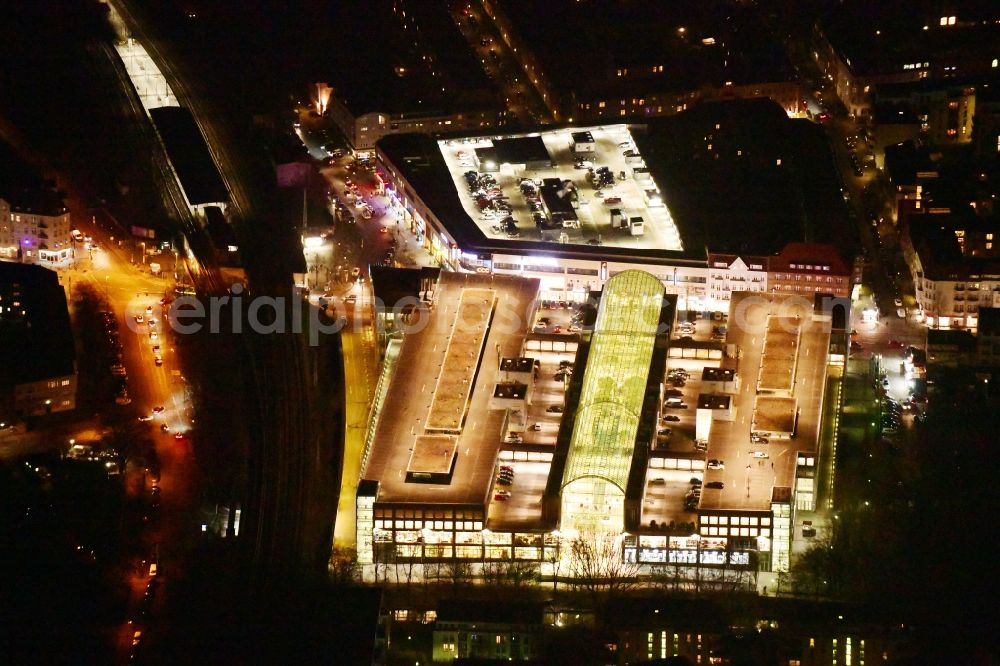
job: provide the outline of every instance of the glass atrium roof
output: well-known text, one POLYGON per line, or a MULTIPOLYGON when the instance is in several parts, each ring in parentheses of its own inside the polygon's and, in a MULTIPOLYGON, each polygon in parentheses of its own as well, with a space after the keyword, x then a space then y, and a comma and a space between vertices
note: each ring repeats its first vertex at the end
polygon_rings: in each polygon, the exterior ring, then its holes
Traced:
POLYGON ((624 492, 630 466, 661 309, 664 289, 659 280, 648 273, 636 270, 628 270, 613 276, 605 285, 593 334, 563 480, 563 487, 576 480, 587 477, 604 478, 624 492))

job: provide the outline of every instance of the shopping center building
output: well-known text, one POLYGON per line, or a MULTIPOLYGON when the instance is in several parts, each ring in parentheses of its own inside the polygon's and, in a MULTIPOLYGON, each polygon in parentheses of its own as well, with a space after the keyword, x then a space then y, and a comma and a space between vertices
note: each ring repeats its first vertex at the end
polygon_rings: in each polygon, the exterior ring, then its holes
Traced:
POLYGON ((429 565, 457 559, 477 563, 522 559, 552 568, 568 556, 569 544, 578 537, 612 536, 624 559, 644 568, 662 564, 787 570, 795 511, 815 508, 817 463, 828 374, 837 362, 830 353, 831 319, 827 300, 794 295, 735 292, 728 308, 728 331, 723 340, 699 329, 679 335, 678 300, 653 273, 625 269, 605 281, 594 320, 574 332, 556 323, 573 309, 542 308, 543 287, 539 279, 488 273, 442 271, 431 302, 420 306, 386 360, 380 385, 385 393, 374 414, 357 493, 357 555, 369 580, 391 566, 429 565))
MULTIPOLYGON (((542 301, 580 302, 614 275, 634 268, 657 276, 667 293, 676 296, 681 311, 726 312, 731 291, 850 293, 850 271, 837 248, 827 242, 800 242, 808 237, 831 242, 835 235, 811 228, 807 234, 795 197, 810 201, 801 191, 788 153, 757 155, 753 164, 741 163, 746 128, 729 117, 738 110, 723 102, 711 106, 686 134, 697 133, 706 122, 717 131, 736 161, 734 168, 748 170, 756 180, 747 192, 692 191, 679 173, 707 168, 695 162, 679 165, 668 136, 672 126, 624 124, 556 129, 517 135, 468 136, 440 139, 418 134, 386 136, 377 144, 378 169, 406 224, 444 268, 538 279, 542 301), (469 183, 470 176, 488 176, 486 189, 469 183), (603 167, 613 182, 599 182, 595 176, 603 167), (490 209, 486 198, 502 201, 500 213, 490 209), (725 136, 726 122, 735 127, 732 138, 725 136)), ((748 107, 773 122, 779 136, 790 119, 770 116, 777 106, 763 100, 748 107)), ((711 141, 699 147, 709 159, 721 161, 711 141)), ((712 177, 728 183, 723 172, 713 172, 712 177)), ((689 121, 679 116, 662 122, 689 121)))

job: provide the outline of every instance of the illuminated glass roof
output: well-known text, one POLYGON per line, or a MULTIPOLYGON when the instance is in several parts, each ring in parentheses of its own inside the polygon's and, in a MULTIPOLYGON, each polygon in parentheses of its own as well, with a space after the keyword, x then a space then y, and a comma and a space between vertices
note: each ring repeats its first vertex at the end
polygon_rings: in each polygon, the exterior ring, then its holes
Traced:
POLYGON ((563 486, 583 477, 597 477, 605 479, 624 492, 631 462, 662 303, 663 287, 658 279, 646 272, 631 270, 616 274, 606 283, 594 329, 563 480, 563 486))

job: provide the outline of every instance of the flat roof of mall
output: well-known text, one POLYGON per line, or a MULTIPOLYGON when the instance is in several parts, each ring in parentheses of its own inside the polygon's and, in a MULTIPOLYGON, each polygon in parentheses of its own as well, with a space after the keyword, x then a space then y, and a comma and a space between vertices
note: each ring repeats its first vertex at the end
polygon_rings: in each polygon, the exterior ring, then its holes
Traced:
POLYGON ((798 345, 801 320, 796 317, 769 316, 764 338, 762 357, 758 379, 758 389, 762 391, 790 391, 793 387, 793 377, 798 351, 798 345))
POLYGON ((505 189, 521 234, 516 240, 492 232, 493 221, 480 221, 462 173, 476 169, 474 148, 502 135, 454 136, 445 138, 451 145, 426 134, 392 134, 377 141, 378 153, 403 177, 411 190, 407 197, 417 196, 438 218, 461 249, 469 253, 502 254, 582 260, 634 261, 654 265, 705 265, 709 251, 762 255, 775 255, 789 243, 809 238, 818 243, 832 243, 844 252, 851 250, 849 237, 841 232, 848 215, 830 148, 821 127, 809 121, 790 119, 778 104, 766 98, 701 103, 679 114, 632 125, 612 124, 595 127, 568 127, 539 133, 557 164, 556 170, 526 173, 530 178, 559 177, 573 181, 584 204, 580 206, 581 229, 566 229, 568 243, 542 241, 516 185, 505 189), (622 204, 604 205, 584 178, 587 171, 573 169, 573 133, 590 130, 595 140, 595 153, 581 155, 596 166, 609 166, 614 175, 634 173, 618 143, 630 136, 666 206, 649 208, 638 180, 619 181, 605 196, 622 196, 622 204), (645 235, 633 237, 607 227, 612 206, 628 213, 637 209, 646 219, 645 235), (672 222, 666 224, 661 216, 668 210, 672 222), (458 159, 458 150, 466 151, 465 159, 458 159))
POLYGON ((445 352, 431 399, 431 403, 425 425, 429 429, 457 432, 461 430, 469 397, 473 389, 482 356, 483 345, 496 301, 496 292, 491 289, 464 288, 461 292, 451 324, 451 330, 444 341, 445 352))
POLYGON ((573 135, 578 129, 557 129, 498 140, 492 136, 466 140, 440 140, 439 145, 464 211, 484 235, 506 238, 505 233, 493 231, 495 220, 483 218, 464 176, 467 171, 487 171, 472 156, 495 146, 500 170, 492 174, 513 208, 511 215, 515 220, 521 237, 560 246, 568 244, 588 246, 599 241, 603 247, 621 247, 635 250, 664 249, 682 251, 682 241, 669 213, 669 205, 649 205, 644 192, 657 186, 631 178, 633 165, 626 163, 625 151, 636 147, 629 129, 625 124, 588 128, 597 148, 585 156, 596 167, 606 166, 617 176, 615 185, 601 188, 605 198, 595 197, 596 191, 587 180, 587 170, 574 167, 573 135), (519 180, 529 178, 540 184, 545 179, 572 181, 580 198, 576 214, 580 224, 580 229, 564 228, 565 238, 560 241, 544 239, 536 228, 526 199, 519 189, 519 180), (610 212, 614 208, 642 217, 645 223, 644 235, 634 237, 625 229, 612 229, 610 212), (612 196, 620 201, 613 204, 605 204, 612 196), (511 152, 510 159, 501 159, 504 152, 511 152), (516 166, 526 163, 527 169, 516 166))
MULTIPOLYGON (((436 296, 436 303, 427 315, 426 325, 405 333, 394 373, 383 404, 363 478, 379 481, 378 502, 483 504, 492 482, 493 468, 501 442, 505 411, 489 409, 498 370, 498 356, 515 357, 520 355, 538 288, 538 281, 510 276, 442 272, 436 296), (455 437, 457 456, 451 482, 444 484, 406 482, 404 471, 408 469, 419 438, 437 434, 426 429, 433 399, 432 392, 442 374, 448 374, 454 369, 444 367, 449 339, 458 319, 463 296, 467 289, 481 302, 484 290, 494 293, 498 310, 519 314, 518 318, 504 317, 504 326, 493 325, 486 329, 484 342, 477 348, 489 350, 469 359, 468 365, 478 366, 464 418, 455 437)), ((457 376, 468 377, 464 362, 457 370, 457 376)))
POLYGON ((447 474, 450 470, 457 448, 457 437, 444 435, 422 435, 415 438, 407 470, 409 472, 436 474, 447 474))
POLYGON ((792 398, 764 396, 759 400, 754 382, 743 381, 733 398, 736 417, 733 421, 712 421, 706 458, 725 461, 723 470, 706 470, 704 482, 723 481, 723 490, 704 489, 699 509, 750 510, 769 510, 773 488, 791 486, 795 477, 798 452, 816 452, 827 377, 827 363, 831 328, 829 318, 814 318, 812 305, 792 295, 737 292, 732 295, 726 343, 735 344, 740 353, 740 369, 746 376, 755 377, 762 361, 763 341, 769 315, 800 318, 799 357, 795 367, 794 393, 792 398), (750 434, 754 427, 752 416, 762 403, 764 411, 760 415, 795 419, 795 408, 799 410, 795 439, 771 438, 768 444, 750 442, 750 434), (766 451, 768 458, 754 458, 752 451, 766 451), (797 404, 788 410, 789 400, 797 404))
POLYGON ((773 396, 757 396, 751 427, 751 431, 765 433, 789 433, 793 432, 796 404, 797 400, 793 397, 773 396))
MULTIPOLYGON (((678 247, 665 219, 667 208, 661 207, 647 217, 643 195, 635 181, 620 182, 606 196, 619 196, 628 189, 622 203, 613 206, 626 211, 639 210, 645 219, 645 235, 633 237, 622 234, 611 234, 604 216, 610 217, 611 206, 605 206, 585 180, 586 171, 573 169, 572 136, 579 128, 550 130, 542 135, 557 165, 556 170, 527 173, 531 178, 564 177, 577 183, 580 200, 589 202, 580 206, 581 230, 572 230, 576 238, 567 244, 541 240, 515 180, 509 180, 505 191, 515 211, 521 236, 515 240, 492 232, 493 221, 476 221, 477 210, 463 176, 466 171, 477 169, 468 165, 476 147, 495 137, 450 139, 450 146, 422 133, 390 135, 378 140, 377 149, 407 182, 413 191, 446 227, 460 248, 469 252, 514 254, 573 259, 639 260, 650 264, 673 265, 704 265, 707 254, 703 243, 696 241, 689 246, 686 242, 687 232, 681 228, 677 236, 684 247, 678 247), (599 225, 601 246, 588 244, 588 240, 598 241, 599 225), (457 159, 459 149, 468 153, 464 160, 457 159)), ((608 165, 616 173, 627 169, 615 135, 626 136, 629 129, 622 124, 596 129, 597 157, 587 157, 597 166, 608 165)), ((668 193, 665 198, 669 206, 670 197, 668 193)))

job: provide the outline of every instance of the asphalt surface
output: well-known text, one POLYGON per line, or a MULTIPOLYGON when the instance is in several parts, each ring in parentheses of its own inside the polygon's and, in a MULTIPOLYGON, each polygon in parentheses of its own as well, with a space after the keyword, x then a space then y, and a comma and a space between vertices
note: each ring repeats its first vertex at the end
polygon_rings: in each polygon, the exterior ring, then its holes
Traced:
POLYGON ((498 312, 524 312, 537 295, 537 281, 475 274, 443 273, 427 326, 406 336, 380 419, 364 478, 379 480, 379 501, 434 502, 482 504, 488 492, 493 468, 501 443, 504 411, 489 409, 493 383, 490 378, 497 377, 499 356, 510 357, 520 355, 526 331, 525 321, 516 327, 499 325, 500 314, 487 334, 481 358, 469 360, 469 364, 479 366, 465 422, 458 440, 458 458, 450 484, 407 483, 405 477, 415 437, 424 433, 437 376, 449 370, 441 368, 463 286, 492 289, 496 294, 498 312))
MULTIPOLYGON (((764 318, 769 310, 778 311, 778 305, 761 302, 745 308, 748 325, 744 328, 730 317, 727 342, 737 345, 740 352, 738 373, 741 377, 739 392, 736 397, 735 421, 713 421, 706 458, 724 461, 725 469, 705 471, 705 482, 723 482, 722 490, 705 488, 700 505, 702 509, 744 509, 769 510, 773 487, 791 487, 795 476, 797 452, 816 452, 827 371, 827 352, 829 341, 829 323, 808 322, 812 309, 807 305, 781 307, 782 314, 802 316, 802 330, 793 394, 800 410, 796 439, 770 438, 768 444, 754 444, 749 440, 756 397, 756 378, 761 359, 764 336, 764 318), (764 451, 768 458, 754 458, 752 451, 764 451)), ((734 296, 733 310, 738 311, 741 307, 739 296, 734 296)), ((762 295, 741 294, 746 299, 762 295)))

